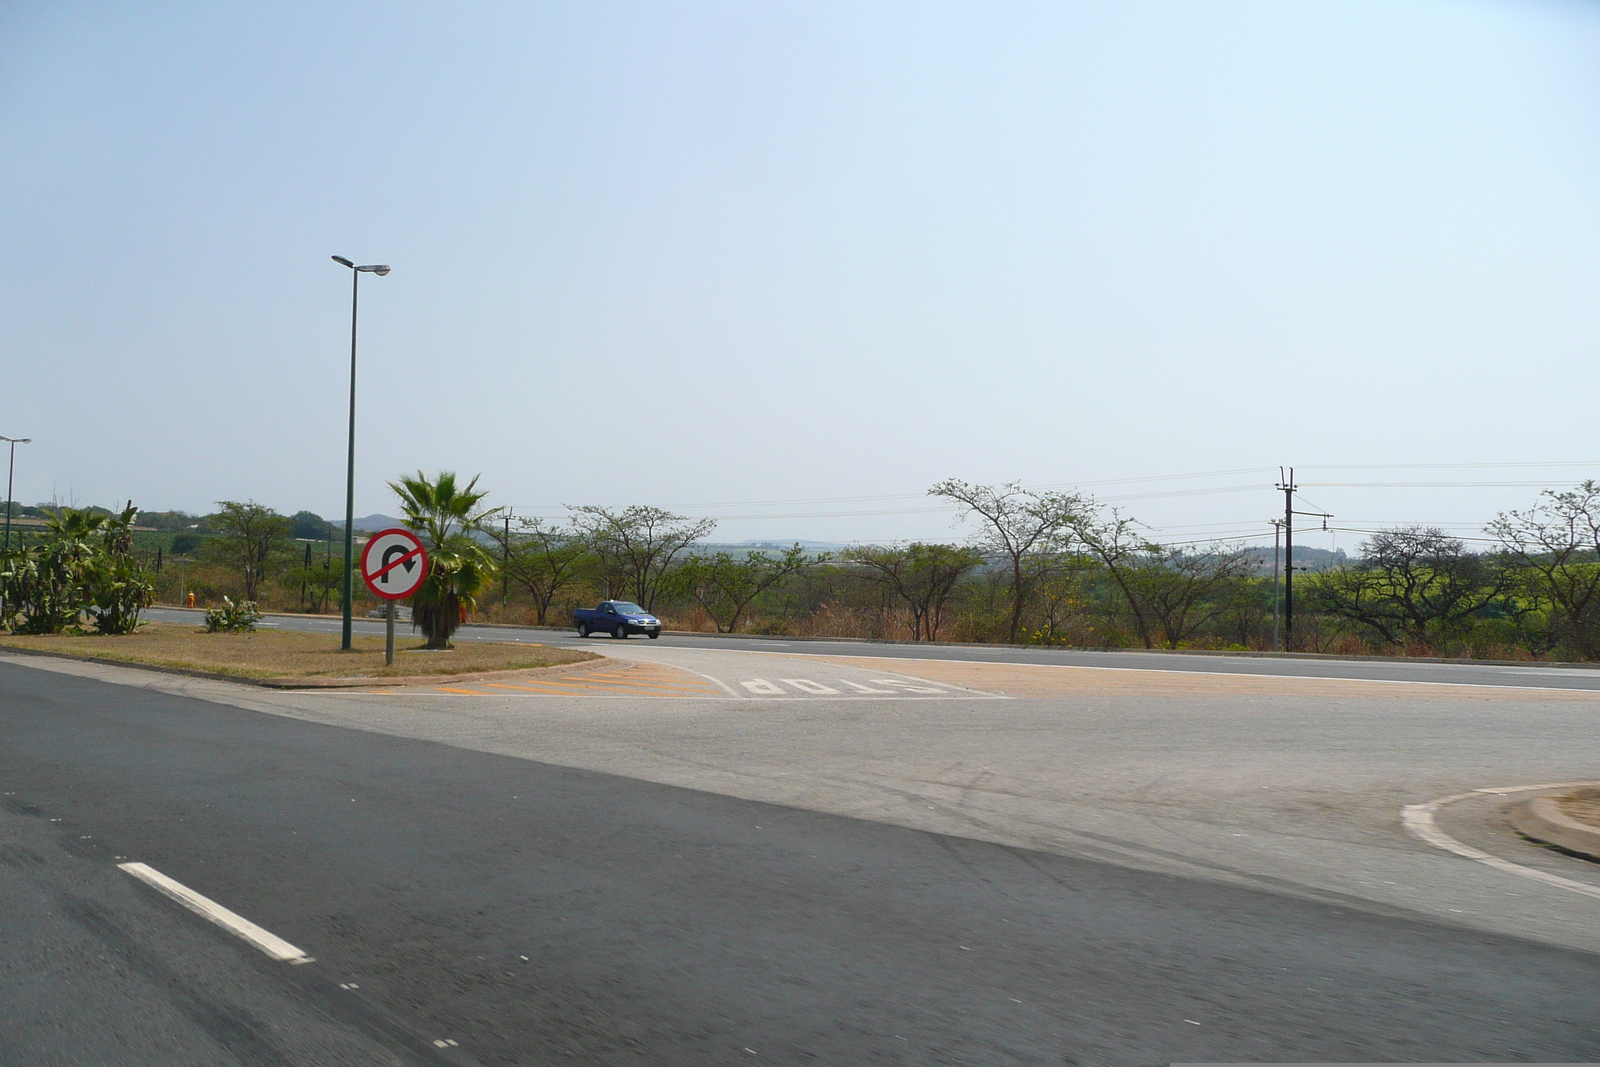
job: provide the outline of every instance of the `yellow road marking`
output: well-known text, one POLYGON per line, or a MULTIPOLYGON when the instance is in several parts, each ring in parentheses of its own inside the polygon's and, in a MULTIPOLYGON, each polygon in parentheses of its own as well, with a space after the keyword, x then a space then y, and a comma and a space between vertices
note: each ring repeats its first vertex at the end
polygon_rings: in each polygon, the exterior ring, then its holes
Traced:
POLYGON ((536 688, 532 686, 503 683, 486 683, 486 687, 490 687, 533 692, 555 695, 563 694, 568 691, 552 687, 536 688))

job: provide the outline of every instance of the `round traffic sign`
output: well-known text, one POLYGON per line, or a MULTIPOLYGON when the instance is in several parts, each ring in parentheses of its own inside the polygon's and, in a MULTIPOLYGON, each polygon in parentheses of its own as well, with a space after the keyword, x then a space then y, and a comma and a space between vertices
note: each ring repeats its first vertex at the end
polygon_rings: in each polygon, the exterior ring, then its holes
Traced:
POLYGON ((360 563, 360 573, 369 590, 378 597, 393 600, 403 599, 415 593, 428 573, 428 560, 426 550, 416 535, 407 530, 395 528, 373 534, 363 550, 360 563))

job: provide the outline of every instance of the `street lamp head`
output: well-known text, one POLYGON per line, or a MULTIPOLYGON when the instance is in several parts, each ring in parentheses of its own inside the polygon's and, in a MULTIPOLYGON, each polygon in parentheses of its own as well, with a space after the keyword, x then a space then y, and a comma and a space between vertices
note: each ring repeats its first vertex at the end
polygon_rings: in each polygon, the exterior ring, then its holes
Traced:
POLYGON ((17 443, 22 443, 24 444, 31 443, 31 439, 15 439, 3 436, 0 436, 0 442, 17 443))
POLYGON ((386 265, 366 265, 355 268, 359 271, 374 273, 380 277, 388 275, 391 271, 391 266, 386 265))
POLYGON ((354 264, 352 260, 336 255, 331 257, 336 262, 349 268, 354 268, 354 264))

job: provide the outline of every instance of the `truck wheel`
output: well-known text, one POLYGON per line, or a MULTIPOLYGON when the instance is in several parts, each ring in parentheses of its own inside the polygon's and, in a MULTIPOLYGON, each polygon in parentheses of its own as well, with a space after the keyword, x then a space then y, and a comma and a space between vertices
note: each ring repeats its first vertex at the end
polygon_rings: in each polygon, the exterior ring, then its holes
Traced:
POLYGON ((586 638, 589 636, 590 630, 586 623, 579 623, 577 627, 577 633, 579 637, 586 638))
POLYGON ((627 639, 628 633, 626 626, 620 625, 613 631, 613 637, 616 639, 627 639))

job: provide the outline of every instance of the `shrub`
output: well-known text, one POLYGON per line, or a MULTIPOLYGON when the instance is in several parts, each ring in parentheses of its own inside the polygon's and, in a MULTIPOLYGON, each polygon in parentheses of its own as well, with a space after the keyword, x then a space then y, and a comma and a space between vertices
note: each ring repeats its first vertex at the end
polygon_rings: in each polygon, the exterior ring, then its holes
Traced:
POLYGON ((205 628, 207 633, 253 633, 262 615, 254 601, 245 600, 235 603, 231 598, 224 596, 222 606, 208 609, 205 616, 205 628))

